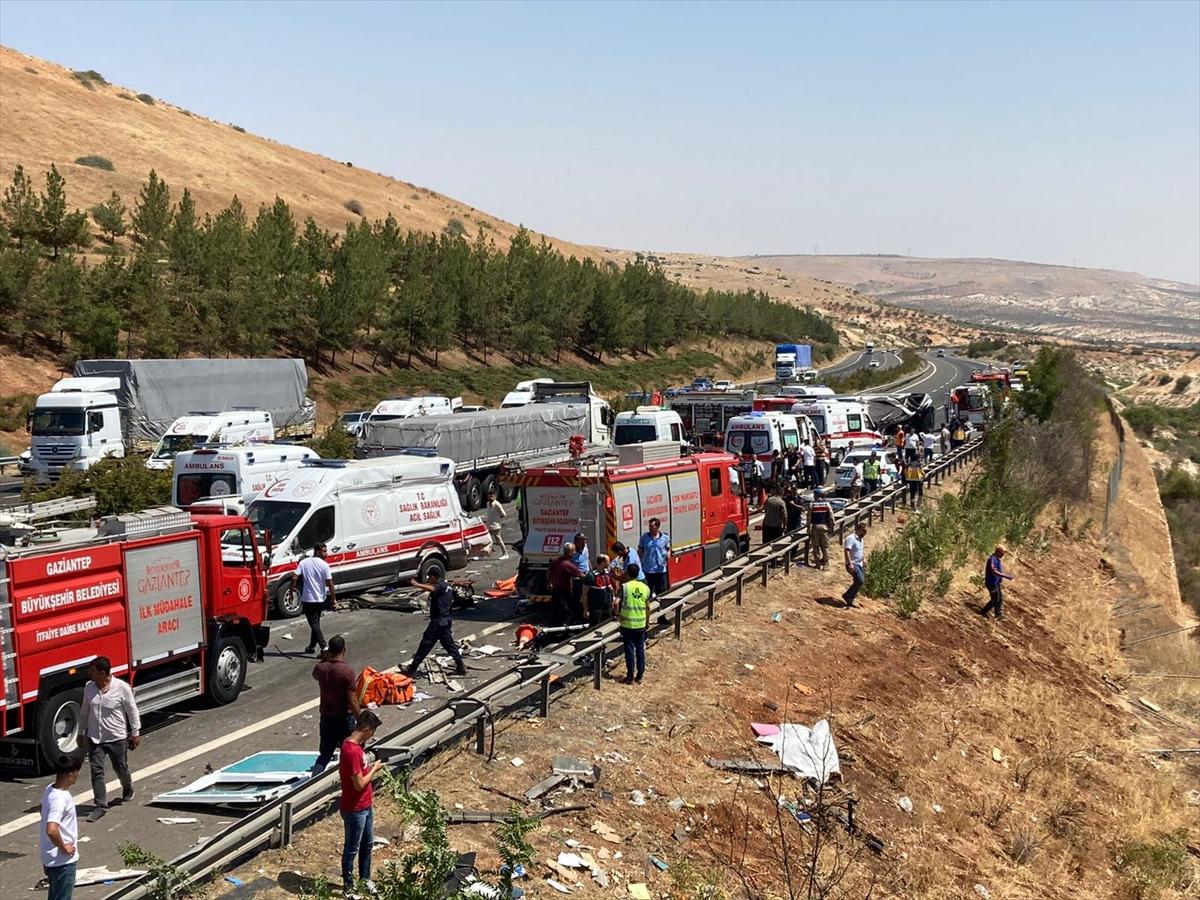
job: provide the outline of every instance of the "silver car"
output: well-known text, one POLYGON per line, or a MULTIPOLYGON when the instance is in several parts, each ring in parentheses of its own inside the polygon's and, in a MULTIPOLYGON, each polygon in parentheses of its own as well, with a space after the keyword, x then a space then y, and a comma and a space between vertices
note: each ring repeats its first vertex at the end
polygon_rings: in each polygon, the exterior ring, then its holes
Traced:
POLYGON ((881 449, 875 450, 868 448, 857 448, 844 456, 836 469, 834 487, 839 492, 848 492, 851 486, 855 469, 861 466, 870 456, 873 451, 879 455, 881 476, 881 486, 890 484, 899 479, 899 471, 895 461, 893 451, 881 449))

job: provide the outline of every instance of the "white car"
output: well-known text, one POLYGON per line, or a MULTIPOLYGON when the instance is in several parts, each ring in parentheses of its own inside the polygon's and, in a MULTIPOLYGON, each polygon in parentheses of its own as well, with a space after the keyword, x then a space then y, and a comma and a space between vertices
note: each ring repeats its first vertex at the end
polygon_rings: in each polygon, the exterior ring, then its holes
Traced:
POLYGON ((873 360, 868 364, 868 368, 872 369, 876 369, 880 367, 880 360, 873 360))
POLYGON ((712 389, 715 391, 732 391, 736 389, 736 385, 733 381, 727 380, 718 380, 713 383, 712 389))
POLYGON ((360 410, 343 413, 340 419, 343 428, 349 433, 357 437, 361 434, 362 428, 365 423, 371 414, 371 410, 360 410))
POLYGON ((946 352, 944 348, 939 348, 936 353, 937 358, 945 358, 946 352))
MULTIPOLYGON (((890 484, 899 479, 899 471, 892 451, 883 449, 861 448, 856 448, 841 459, 835 473, 835 489, 840 492, 849 491, 855 468, 860 467, 870 456, 873 451, 880 456, 881 486, 890 484)), ((866 485, 864 480, 863 487, 865 491, 866 485)))

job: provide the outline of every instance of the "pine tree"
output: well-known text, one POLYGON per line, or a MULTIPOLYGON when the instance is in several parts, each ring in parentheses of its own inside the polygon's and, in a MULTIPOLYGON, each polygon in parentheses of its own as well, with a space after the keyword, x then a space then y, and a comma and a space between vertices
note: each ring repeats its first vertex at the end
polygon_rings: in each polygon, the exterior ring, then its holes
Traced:
POLYGON ((64 346, 64 335, 84 305, 85 271, 69 257, 64 256, 51 264, 39 279, 30 302, 22 311, 27 323, 27 331, 49 335, 57 331, 60 348, 64 346))
POLYGON ((189 190, 185 189, 174 211, 166 237, 171 270, 179 275, 186 276, 200 276, 202 264, 202 237, 198 223, 194 199, 189 190))
POLYGON ((39 198, 37 214, 37 237, 43 245, 51 248, 53 258, 57 260, 59 250, 65 247, 90 244, 91 235, 87 225, 87 215, 78 209, 68 214, 64 180, 53 163, 46 176, 46 192, 39 198))
POLYGON ((36 285, 40 249, 34 241, 18 247, 0 246, 0 335, 7 339, 24 338, 24 319, 21 311, 28 305, 30 296, 36 285))
POLYGON ((169 186, 159 178, 153 168, 149 174, 147 181, 142 187, 131 220, 132 229, 139 242, 155 249, 165 239, 171 220, 172 212, 169 186))
POLYGON ((100 229, 103 235, 107 235, 109 245, 115 244, 115 238, 123 236, 126 232, 125 216, 127 211, 117 191, 112 191, 110 197, 105 203, 94 206, 91 212, 92 217, 100 229))
POLYGON ((39 224, 38 198, 34 191, 31 179, 26 175, 22 166, 17 164, 11 184, 5 191, 0 208, 3 212, 7 228, 13 237, 17 239, 19 246, 24 247, 26 238, 36 238, 39 224))

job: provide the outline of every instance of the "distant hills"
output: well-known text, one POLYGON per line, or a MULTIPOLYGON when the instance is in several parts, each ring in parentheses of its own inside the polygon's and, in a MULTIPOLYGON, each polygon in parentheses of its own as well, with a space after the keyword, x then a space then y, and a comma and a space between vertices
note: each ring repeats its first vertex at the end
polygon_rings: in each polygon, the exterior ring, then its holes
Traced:
POLYGON ((1147 277, 1136 273, 984 258, 924 258, 878 255, 784 255, 745 257, 749 263, 836 283, 892 304, 933 313, 984 326, 1008 327, 1077 339, 1129 343, 1200 345, 1200 286, 1147 277))

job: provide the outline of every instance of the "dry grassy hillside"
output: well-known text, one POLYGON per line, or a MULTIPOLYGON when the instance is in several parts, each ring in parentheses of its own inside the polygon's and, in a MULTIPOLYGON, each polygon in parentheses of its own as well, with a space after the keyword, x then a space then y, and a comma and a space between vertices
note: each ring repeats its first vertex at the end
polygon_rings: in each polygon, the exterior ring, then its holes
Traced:
MULTIPOLYGON (((366 217, 379 220, 392 213, 402 229, 439 232, 453 219, 459 219, 470 236, 481 227, 502 245, 517 231, 515 226, 428 189, 237 130, 233 125, 204 118, 157 98, 138 99, 142 91, 153 91, 153 85, 124 87, 78 78, 68 68, 0 47, 0 179, 7 183, 19 163, 39 182, 52 161, 66 177, 69 203, 87 210, 116 190, 130 206, 150 169, 155 169, 177 195, 186 187, 194 194, 200 214, 224 208, 235 193, 251 211, 281 196, 301 218, 311 215, 322 228, 339 229, 356 216, 345 208, 348 201, 359 201, 366 217), (114 171, 77 165, 75 159, 95 154, 112 160, 114 171)), ((590 248, 550 239, 564 253, 585 256, 599 255, 590 248)))

